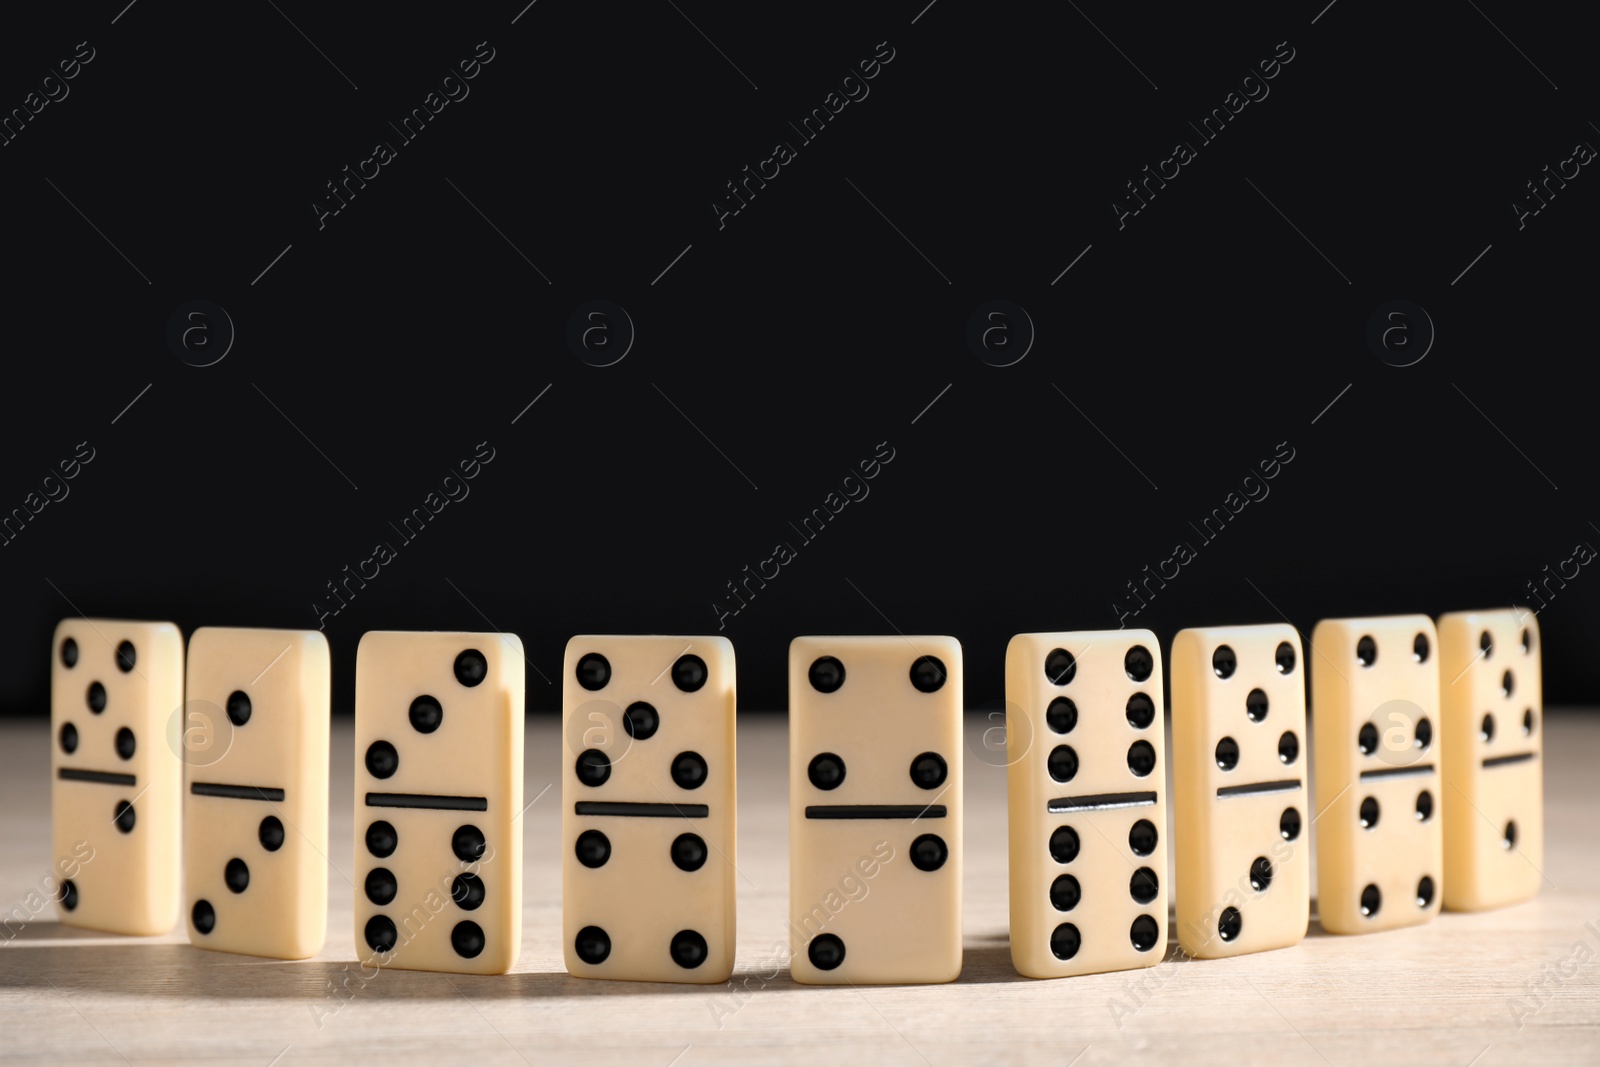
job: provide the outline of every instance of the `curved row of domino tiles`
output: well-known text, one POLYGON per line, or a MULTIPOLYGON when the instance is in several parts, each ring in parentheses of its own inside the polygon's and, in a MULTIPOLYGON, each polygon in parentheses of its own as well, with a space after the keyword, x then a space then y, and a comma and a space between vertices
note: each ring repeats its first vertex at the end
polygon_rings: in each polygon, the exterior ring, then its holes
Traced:
MULTIPOLYGON (((1163 656, 1150 630, 1017 634, 1006 651, 1011 955, 1019 973, 1040 979, 1147 966, 1163 958, 1171 893, 1179 946, 1188 956, 1219 957, 1295 945, 1309 926, 1311 829, 1317 829, 1319 922, 1332 933, 1377 931, 1429 921, 1439 910, 1495 907, 1531 897, 1538 889, 1542 825, 1539 637, 1531 612, 1503 610, 1321 621, 1306 652, 1290 624, 1184 629, 1170 646, 1173 821, 1166 819, 1163 656), (1306 736, 1308 673, 1316 736, 1306 736)), ((320 632, 202 627, 187 644, 172 623, 70 619, 55 632, 52 696, 54 889, 63 923, 128 934, 164 934, 182 913, 197 947, 302 960, 323 947, 327 912, 329 651, 320 632)), ((962 967, 962 647, 950 636, 797 637, 790 646, 790 971, 797 981, 820 984, 945 982, 962 967)), ((568 644, 564 668, 562 823, 564 957, 574 976, 720 984, 733 973, 735 934, 735 656, 723 637, 578 636, 568 644)), ((512 968, 521 943, 524 653, 511 633, 370 632, 361 639, 356 665, 356 946, 374 965, 492 975, 512 968)))

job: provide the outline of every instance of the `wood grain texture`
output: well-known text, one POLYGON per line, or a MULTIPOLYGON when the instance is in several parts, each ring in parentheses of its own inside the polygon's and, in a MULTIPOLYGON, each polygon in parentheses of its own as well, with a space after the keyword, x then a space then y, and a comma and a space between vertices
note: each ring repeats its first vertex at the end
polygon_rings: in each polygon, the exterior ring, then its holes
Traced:
MULTIPOLYGON (((178 930, 162 938, 119 938, 61 927, 48 904, 35 921, 0 928, 0 1060, 77 1064, 182 1060, 188 1063, 347 1063, 367 1057, 398 1065, 463 1059, 476 1064, 626 1063, 631 1067, 759 1062, 763 1064, 1154 1063, 1434 1063, 1452 1066, 1600 1062, 1600 858, 1593 782, 1600 763, 1600 713, 1547 714, 1547 848, 1542 892, 1533 902, 1499 911, 1445 915, 1428 925, 1368 936, 1311 935, 1295 948, 1219 961, 1173 961, 1148 970, 1041 982, 1018 978, 1008 959, 1004 768, 993 718, 967 717, 966 970, 951 986, 811 989, 794 984, 786 973, 787 741, 783 716, 744 715, 739 725, 739 940, 736 989, 584 981, 565 975, 559 948, 559 738, 554 717, 528 720, 525 834, 524 941, 514 974, 489 978, 385 970, 363 981, 351 937, 352 750, 349 719, 334 723, 329 942, 310 962, 269 961, 193 949, 178 930)), ((0 909, 23 908, 49 869, 48 730, 43 721, 0 725, 0 909)))

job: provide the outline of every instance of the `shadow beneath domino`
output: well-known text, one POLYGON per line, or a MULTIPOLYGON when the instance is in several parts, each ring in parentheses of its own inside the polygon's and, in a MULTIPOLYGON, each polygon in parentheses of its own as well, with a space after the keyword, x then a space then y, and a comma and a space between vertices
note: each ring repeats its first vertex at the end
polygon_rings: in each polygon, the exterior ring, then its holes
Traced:
MULTIPOLYGON (((24 941, 21 931, 11 947, 0 946, 0 988, 54 987, 62 993, 211 1000, 253 999, 302 1000, 321 1028, 346 1010, 371 1002, 443 1002, 460 999, 481 1000, 635 996, 726 997, 730 990, 744 990, 754 997, 770 991, 838 991, 839 986, 795 983, 787 969, 738 971, 724 984, 647 983, 574 978, 564 971, 474 975, 383 968, 353 960, 285 961, 198 949, 186 943, 116 937, 48 923, 24 941)), ((1020 976, 1013 967, 1008 943, 967 946, 962 973, 951 985, 1031 984, 1039 980, 1020 976)), ((1171 940, 1162 963, 1190 962, 1171 940)), ((1085 975, 1062 981, 1083 982, 1085 975)))
MULTIPOLYGON (((725 993, 726 985, 625 982, 573 978, 564 971, 469 975, 381 967, 352 960, 280 960, 199 949, 185 942, 165 942, 73 930, 85 939, 47 941, 39 934, 31 943, 0 947, 0 988, 51 988, 68 995, 163 997, 179 1000, 302 1000, 320 1027, 345 1010, 380 1001, 438 1002, 542 998, 632 995, 714 996, 725 993)), ((778 981, 788 983, 786 971, 778 981)))
POLYGON ((66 925, 54 920, 38 920, 22 922, 0 920, 0 952, 10 946, 32 946, 54 943, 70 944, 75 943, 116 944, 127 944, 127 936, 66 925))

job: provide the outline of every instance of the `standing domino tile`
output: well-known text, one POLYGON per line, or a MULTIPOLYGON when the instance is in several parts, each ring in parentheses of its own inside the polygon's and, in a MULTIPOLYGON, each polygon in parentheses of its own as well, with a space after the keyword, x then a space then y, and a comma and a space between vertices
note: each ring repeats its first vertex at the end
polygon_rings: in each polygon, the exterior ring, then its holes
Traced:
POLYGON ((564 954, 567 971, 578 977, 721 984, 732 974, 735 949, 735 706, 735 661, 731 642, 721 637, 578 636, 567 645, 564 668, 563 877, 564 954))
POLYGON ((1309 920, 1310 866, 1304 664, 1299 633, 1287 623, 1183 630, 1174 639, 1171 657, 1176 918, 1180 948, 1190 957, 1218 958, 1295 945, 1304 938, 1309 920))
POLYGON ((183 704, 183 640, 173 623, 78 619, 62 620, 54 635, 52 689, 52 849, 62 882, 58 903, 62 923, 122 934, 151 935, 166 933, 176 923, 180 899, 180 818, 182 769, 179 755, 169 743, 165 730, 183 704))
POLYGON ((1318 872, 1318 914, 1323 928, 1332 933, 1372 932, 1428 922, 1437 915, 1440 904, 1439 881, 1443 872, 1439 763, 1443 734, 1434 735, 1440 705, 1435 625, 1426 615, 1321 620, 1313 631, 1311 673, 1318 872))
POLYGON ((892 637, 801 637, 792 641, 789 658, 791 975, 798 982, 814 984, 936 983, 957 979, 962 968, 962 652, 955 638, 934 636, 892 637))
POLYGON ((1443 905, 1450 910, 1476 910, 1506 905, 1534 897, 1543 876, 1542 714, 1539 633, 1533 612, 1523 609, 1445 614, 1439 621, 1441 709, 1444 746, 1442 811, 1444 839, 1443 905))
POLYGON ((1166 941, 1168 879, 1164 837, 1162 676, 1158 641, 1148 629, 1018 634, 1009 643, 1006 660, 1011 954, 1016 971, 1027 977, 1050 978, 1153 966, 1162 960, 1166 941))
POLYGON ((370 632, 363 636, 357 653, 355 737, 356 885, 354 926, 358 951, 371 951, 380 966, 479 974, 503 974, 516 962, 521 942, 524 707, 524 661, 521 641, 512 633, 370 632))
POLYGON ((262 629, 202 628, 193 633, 189 644, 186 731, 205 738, 205 745, 185 748, 184 859, 189 938, 198 947, 286 959, 306 959, 323 946, 326 928, 330 686, 329 649, 321 632, 262 629))

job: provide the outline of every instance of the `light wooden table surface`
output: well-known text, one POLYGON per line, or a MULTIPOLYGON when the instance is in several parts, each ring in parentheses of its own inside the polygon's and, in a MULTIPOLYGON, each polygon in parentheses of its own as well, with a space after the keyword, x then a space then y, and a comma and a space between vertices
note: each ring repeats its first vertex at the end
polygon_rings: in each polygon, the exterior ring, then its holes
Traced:
MULTIPOLYGON (((1220 961, 1172 961, 1148 970, 1043 982, 1018 978, 1008 957, 1004 771, 982 740, 994 721, 976 714, 967 721, 965 973, 954 985, 810 989, 788 979, 784 951, 787 884, 786 725, 783 716, 742 716, 739 728, 739 958, 736 995, 726 988, 598 982, 568 978, 559 952, 559 737, 553 716, 530 720, 527 735, 527 797, 557 783, 525 816, 525 930, 520 962, 511 976, 469 977, 387 970, 351 995, 331 991, 356 971, 352 915, 352 744, 348 718, 334 724, 329 937, 324 953, 309 962, 269 961, 193 949, 182 934, 139 940, 83 933, 56 924, 49 909, 0 948, 0 1060, 76 1064, 179 1060, 189 1063, 431 1063, 446 1059, 477 1064, 625 1063, 633 1067, 688 1067, 726 1063, 933 1064, 985 1062, 1071 1063, 1366 1064, 1395 1062, 1473 1065, 1600 1062, 1600 860, 1595 783, 1600 773, 1600 713, 1547 715, 1547 844, 1544 891, 1531 903, 1495 912, 1443 915, 1433 924, 1385 934, 1335 938, 1316 926, 1296 948, 1220 961)), ((9 912, 49 870, 48 729, 43 720, 0 725, 0 907, 9 912)))

